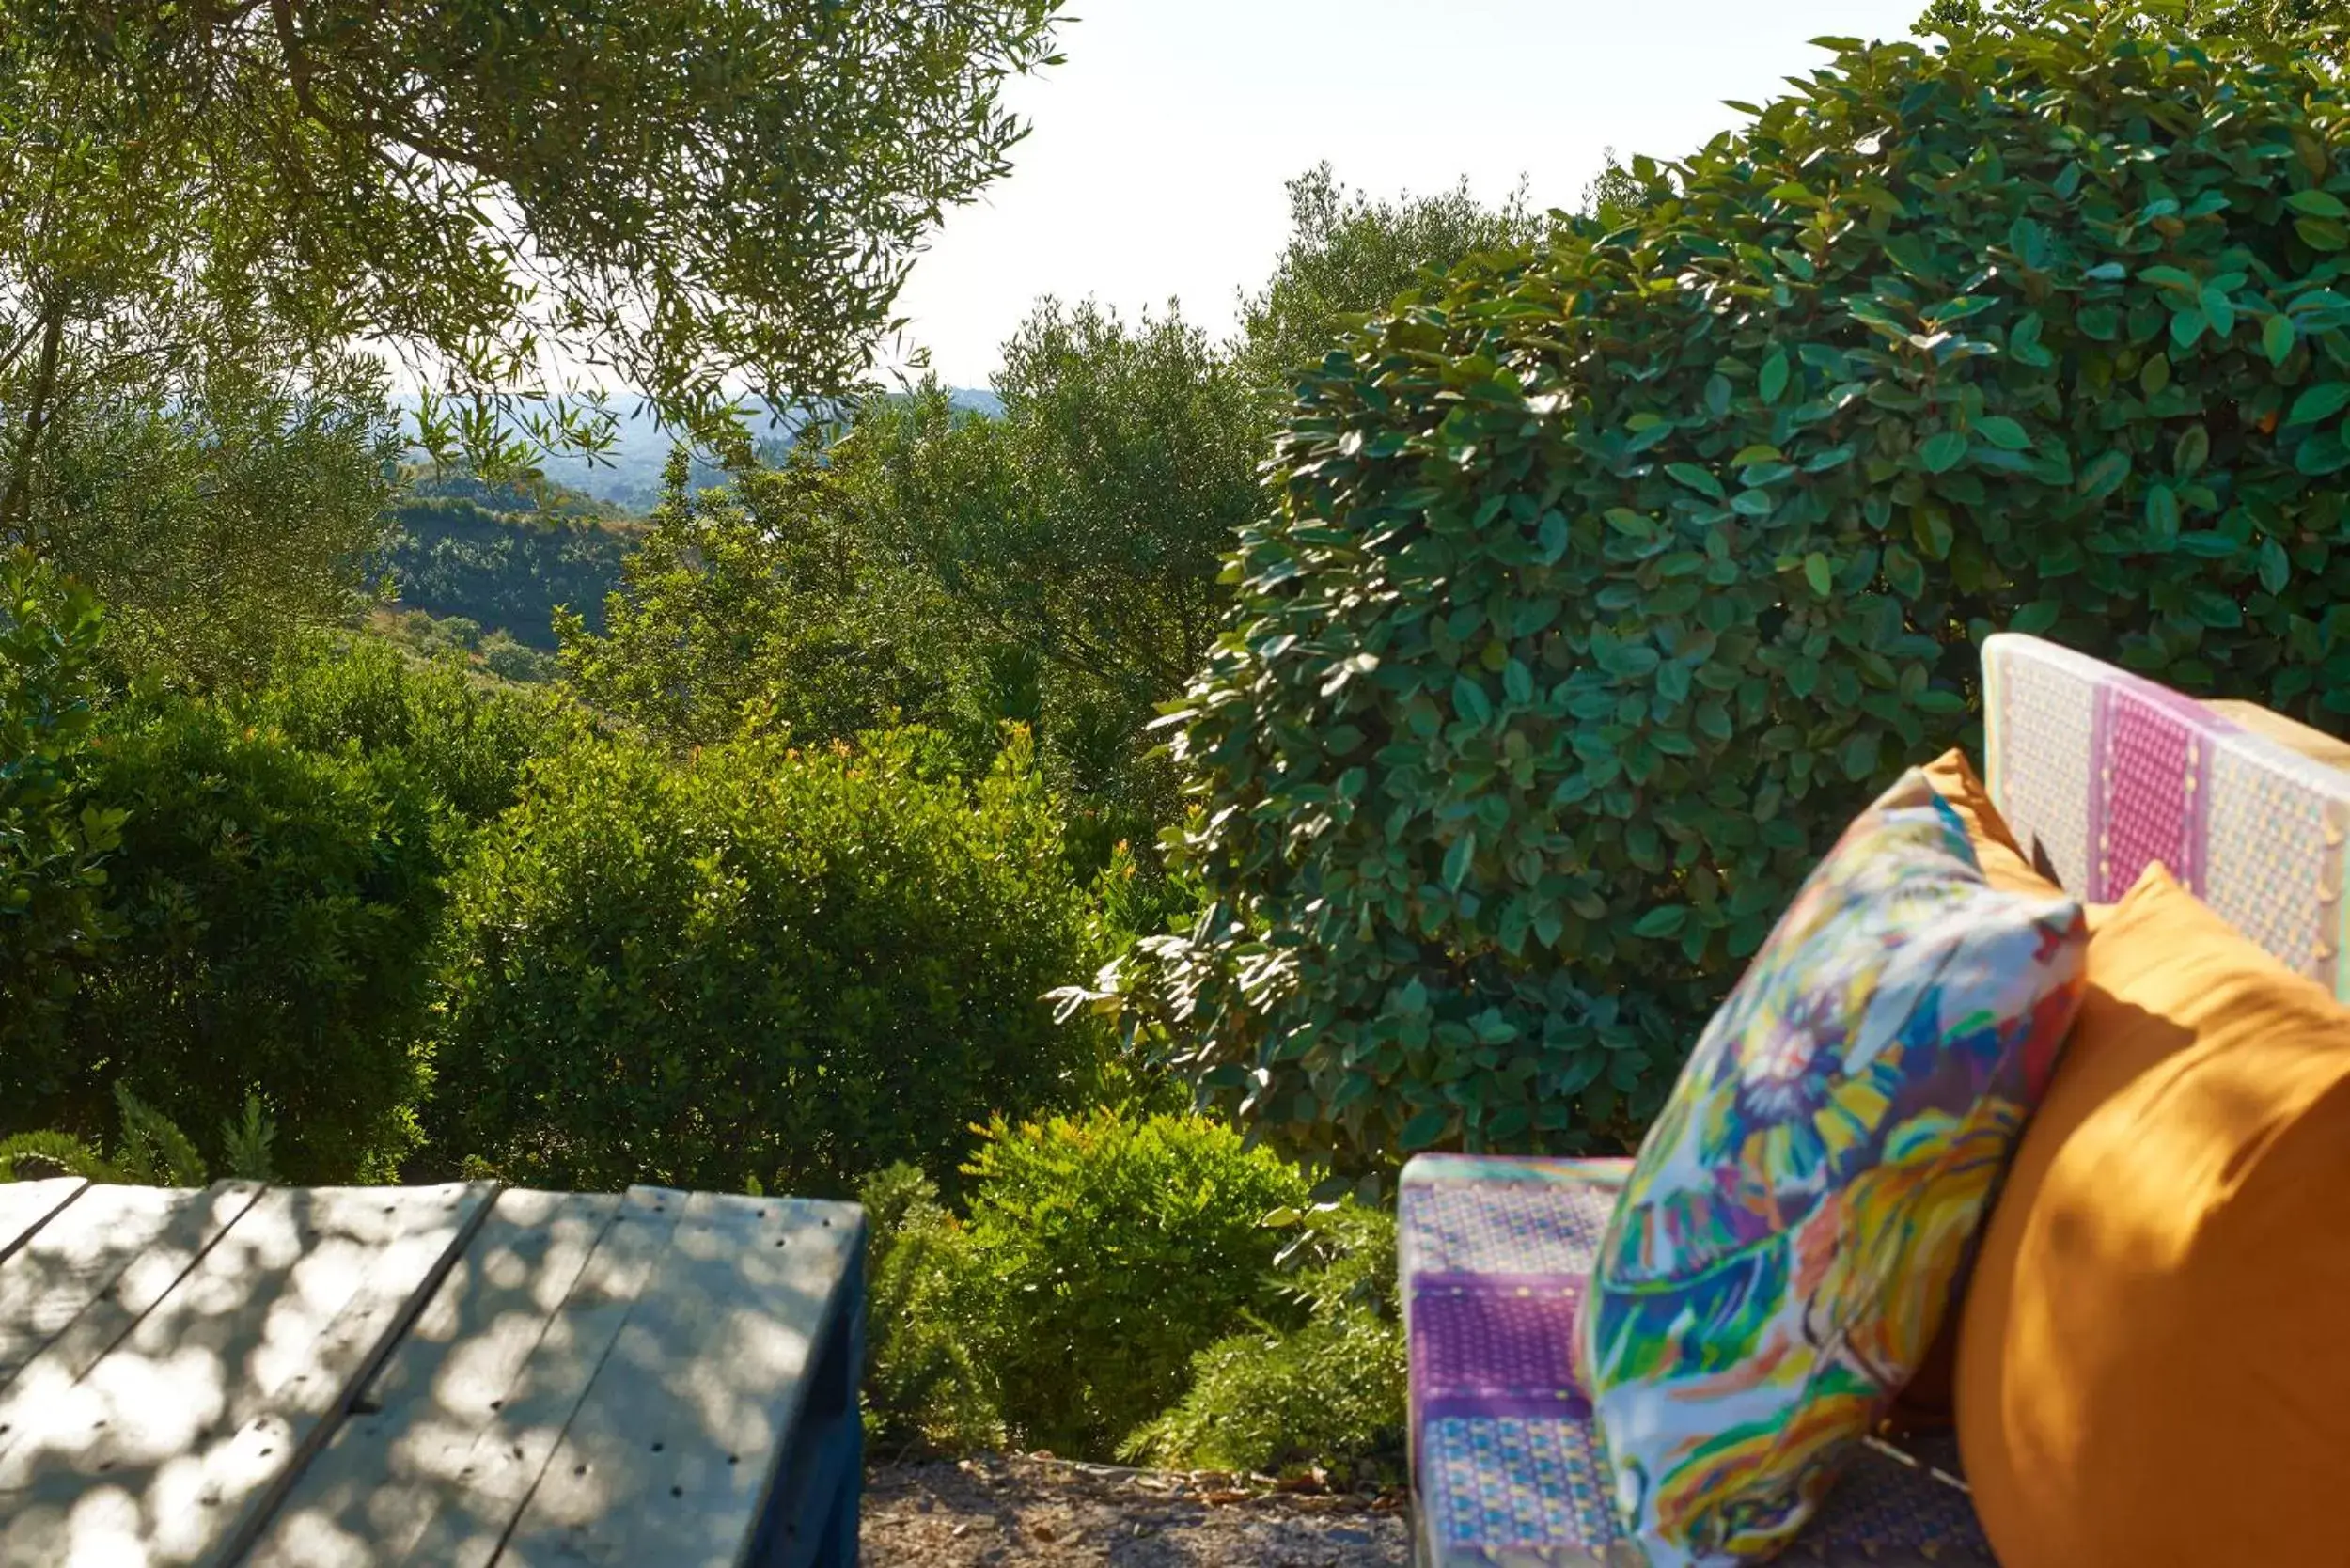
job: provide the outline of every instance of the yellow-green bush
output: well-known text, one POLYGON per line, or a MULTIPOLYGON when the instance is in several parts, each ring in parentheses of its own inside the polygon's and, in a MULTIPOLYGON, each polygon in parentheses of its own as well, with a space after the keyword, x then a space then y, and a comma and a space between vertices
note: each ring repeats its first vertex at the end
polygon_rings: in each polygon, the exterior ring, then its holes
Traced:
POLYGON ((214 1160, 252 1092, 269 1100, 278 1122, 277 1161, 287 1179, 313 1183, 389 1178, 415 1137, 412 1115, 423 1077, 417 1046, 426 1025, 452 838, 438 798, 400 759, 311 753, 209 704, 171 701, 110 726, 87 787, 91 799, 123 813, 119 848, 108 863, 107 902, 115 931, 83 966, 82 989, 70 1024, 70 1068, 55 1092, 8 1100, 11 1122, 88 1133, 113 1119, 115 1086, 125 1085, 177 1123, 214 1160))
POLYGON ((1193 1357, 1186 1392, 1163 1414, 1128 1435, 1120 1455, 1170 1466, 1274 1473, 1321 1469, 1343 1481, 1400 1482, 1404 1476, 1407 1366, 1397 1289, 1396 1225, 1391 1215, 1350 1201, 1298 1216, 1302 1231, 1283 1260, 1294 1272, 1282 1293, 1307 1309, 1304 1323, 1287 1327, 1261 1322, 1213 1343, 1193 1357))
POLYGON ((86 799, 83 787, 94 762, 91 741, 102 694, 98 667, 104 633, 103 613, 87 592, 26 554, 0 555, 0 1104, 60 1092, 74 1068, 67 1033, 86 962, 111 930, 104 903, 105 860, 118 842, 119 815, 86 799))
POLYGON ((1263 1224, 1267 1215, 1306 1202, 1308 1179, 1267 1150, 1248 1150, 1228 1126, 1188 1116, 1135 1117, 1105 1110, 1016 1126, 998 1120, 964 1173, 971 1179, 968 1230, 990 1303, 984 1333, 1005 1418, 1028 1444, 1072 1455, 1104 1458, 1129 1431, 1158 1414, 1183 1390, 1192 1355, 1246 1325, 1249 1312, 1291 1318, 1272 1275, 1283 1233, 1263 1224))

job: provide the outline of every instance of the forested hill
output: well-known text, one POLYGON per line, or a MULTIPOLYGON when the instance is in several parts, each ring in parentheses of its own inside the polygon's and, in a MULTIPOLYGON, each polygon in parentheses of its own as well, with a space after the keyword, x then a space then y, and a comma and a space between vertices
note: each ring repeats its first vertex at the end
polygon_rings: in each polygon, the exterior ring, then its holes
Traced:
POLYGON ((400 608, 473 621, 483 632, 506 631, 516 641, 548 651, 556 647, 551 622, 556 606, 566 605, 584 614, 591 626, 601 625, 604 598, 619 581, 620 562, 644 526, 617 506, 554 485, 542 499, 463 478, 418 478, 389 511, 392 525, 376 575, 388 572, 395 580, 400 608))
MULTIPOLYGON (((543 498, 462 478, 435 478, 421 468, 390 510, 391 530, 372 576, 393 575, 400 610, 474 624, 449 629, 456 642, 473 651, 479 636, 504 631, 515 641, 547 652, 556 648, 551 617, 559 604, 582 613, 591 630, 602 631, 604 597, 619 585, 621 561, 643 530, 639 520, 657 501, 673 438, 648 419, 623 418, 612 449, 592 462, 581 456, 546 456, 539 465, 549 485, 543 498)), ((996 415, 1002 405, 989 390, 954 389, 948 394, 954 406, 996 415)), ((773 457, 788 446, 776 428, 755 420, 750 427, 773 457)), ((725 483, 723 470, 697 460, 692 474, 697 489, 725 483)))

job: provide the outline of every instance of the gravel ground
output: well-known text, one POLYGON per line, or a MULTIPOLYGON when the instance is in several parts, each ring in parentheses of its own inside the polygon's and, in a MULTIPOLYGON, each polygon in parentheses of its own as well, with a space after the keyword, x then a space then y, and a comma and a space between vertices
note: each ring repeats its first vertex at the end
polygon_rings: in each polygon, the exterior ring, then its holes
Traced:
POLYGON ((1259 1478, 1142 1471, 1017 1455, 971 1460, 878 1465, 869 1470, 860 1525, 864 1568, 979 1568, 1001 1564, 1083 1568, 1404 1568, 1409 1560, 1407 1516, 1397 1496, 1333 1496, 1276 1486, 1259 1478))

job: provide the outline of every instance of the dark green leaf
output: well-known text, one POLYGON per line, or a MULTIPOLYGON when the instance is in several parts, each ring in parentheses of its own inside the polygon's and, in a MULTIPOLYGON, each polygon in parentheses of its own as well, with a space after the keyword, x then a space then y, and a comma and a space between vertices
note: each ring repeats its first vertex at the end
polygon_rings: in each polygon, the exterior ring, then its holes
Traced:
POLYGON ((2209 457, 2210 439, 2207 428, 2200 422, 2182 431, 2173 448, 2172 464, 2173 472, 2183 478, 2190 477, 2201 471, 2209 457))
POLYGON ((2350 404, 2350 381, 2325 382, 2310 387, 2296 397, 2285 422, 2289 427, 2319 422, 2330 417, 2350 404))
POLYGON ((1646 939, 1661 939, 1672 936, 1680 932, 1690 912, 1685 906, 1667 904, 1651 908, 1633 926, 1634 934, 1646 939))
POLYGON ((2029 450, 2031 444, 2029 436, 2019 422, 2006 416, 1985 416, 1976 422, 1975 429, 1991 445, 2003 450, 2013 451, 2029 450))
POLYGON ((2091 499, 2101 499, 2120 487, 2130 472, 2131 461, 2127 452, 2115 448, 2103 452, 2081 470, 2077 487, 2081 494, 2091 499))
POLYGON ((1710 471, 1690 463, 1675 463, 1668 465, 1666 472, 1678 482, 1716 501, 1726 500, 1727 493, 1719 479, 1710 471))
POLYGON ((1440 1109, 1428 1109, 1416 1114, 1405 1122, 1399 1135, 1400 1147, 1406 1152, 1426 1149, 1439 1141, 1445 1135, 1450 1123, 1449 1114, 1440 1109))
POLYGON ((1443 884, 1448 890, 1458 891, 1466 878, 1475 855, 1477 839, 1474 830, 1465 832, 1452 845, 1446 855, 1443 867, 1443 884))
POLYGON ((2263 586, 2271 594, 2282 594, 2291 580, 2290 561, 2285 551, 2276 540, 2264 540, 2259 552, 2258 576, 2263 586))
POLYGON ((1945 473, 1965 459, 1968 447, 1967 437, 1957 431, 1942 431, 1927 439, 1919 447, 1919 459, 1929 473, 1945 473))
POLYGON ((2272 365, 2281 366, 2291 353, 2296 337, 2290 318, 2280 313, 2269 316, 2263 328, 2263 350, 2272 365))

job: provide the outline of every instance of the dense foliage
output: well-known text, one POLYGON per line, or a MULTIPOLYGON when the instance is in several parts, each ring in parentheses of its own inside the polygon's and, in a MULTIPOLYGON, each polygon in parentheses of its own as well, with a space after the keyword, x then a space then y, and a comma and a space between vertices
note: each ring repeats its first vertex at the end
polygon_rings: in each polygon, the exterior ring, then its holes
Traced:
MULTIPOLYGON (((127 370, 122 384, 72 377, 66 403, 43 413, 39 439, 16 444, 0 504, 0 539, 27 544, 81 580, 106 603, 118 660, 164 673, 175 683, 212 687, 258 681, 304 630, 340 619, 360 585, 362 562, 383 534, 388 460, 396 447, 379 367, 338 361, 312 371, 301 386, 236 363, 210 366, 189 386, 152 386, 127 370)), ((8 418, 12 389, 0 370, 0 425, 8 418)))
MULTIPOLYGON (((1424 273, 1447 271, 1473 253, 1514 249, 1536 240, 1547 226, 1528 209, 1522 187, 1495 209, 1482 206, 1463 182, 1434 195, 1378 200, 1343 185, 1326 162, 1288 182, 1292 231, 1266 286, 1242 303, 1244 336, 1238 357, 1244 371, 1259 388, 1277 389, 1284 403, 1294 379, 1315 366, 1361 318, 1383 311, 1421 281, 1424 273)), ((1616 190, 1594 185, 1590 197, 1616 190)))
POLYGON ((118 929, 86 974, 70 1028, 70 1073, 57 1093, 38 1096, 8 1086, 9 1118, 75 1130, 103 1124, 118 1082, 185 1128, 199 1149, 218 1150, 218 1132, 258 1090, 280 1121, 279 1162, 290 1180, 388 1179, 415 1139, 411 1117, 423 1066, 416 1053, 428 1006, 449 847, 431 790, 399 760, 309 753, 208 704, 175 703, 112 728, 89 794, 123 815, 119 849, 109 863, 109 906, 118 929))
MULTIPOLYGON (((952 666, 901 602, 902 585, 856 533, 844 475, 812 445, 800 447, 780 468, 745 470, 725 488, 691 491, 685 456, 675 453, 648 531, 622 565, 623 580, 602 605, 606 631, 597 635, 577 610, 557 617, 564 666, 573 686, 589 701, 667 740, 694 745, 727 738, 750 724, 781 729, 803 742, 823 743, 887 725, 948 719, 952 666)), ((993 726, 981 745, 993 754, 993 726)))
POLYGON ((458 815, 476 824, 490 821, 517 799, 532 760, 559 752, 592 727, 587 715, 567 699, 532 693, 491 692, 448 663, 418 664, 374 638, 321 640, 282 669, 279 678, 243 706, 306 751, 398 759, 458 815))
POLYGON ((1398 1307, 1395 1221, 1384 1211, 1348 1202, 1297 1217, 1305 1232, 1290 1249, 1296 1271, 1283 1293, 1306 1308, 1306 1321, 1290 1328, 1261 1323, 1218 1341, 1194 1356, 1186 1393, 1158 1418, 1132 1433, 1120 1449, 1123 1456, 1170 1466, 1276 1474, 1321 1467, 1344 1480, 1372 1479, 1393 1483, 1404 1479, 1406 1353, 1398 1307))
POLYGON ((1276 1471, 1327 1467, 1353 1478, 1399 1476, 1403 1418, 1403 1352, 1396 1302, 1395 1227, 1391 1215, 1350 1202, 1305 1210, 1299 1175, 1204 1120, 1122 1109, 1018 1126, 996 1124, 968 1176, 968 1221, 958 1217, 917 1169, 901 1166, 878 1173, 859 1189, 874 1231, 869 1258, 867 1425, 873 1441, 891 1451, 1043 1444, 1069 1457, 1138 1456, 1178 1467, 1276 1471))
POLYGON ((932 1449, 950 1451, 1000 1447, 1009 1436, 1002 1411, 999 1380, 985 1350, 986 1325, 998 1316, 989 1294, 987 1270, 967 1229, 941 1200, 938 1187, 917 1168, 901 1162, 873 1174, 856 1192, 868 1216, 866 1364, 861 1390, 868 1439, 889 1453, 932 1449))
POLYGON ((2039 632, 2191 690, 2254 698, 2321 722, 2350 714, 2350 507, 2341 487, 2350 395, 2350 168, 2336 136, 2350 93, 2280 49, 2237 45, 2218 54, 2112 11, 2051 4, 2037 32, 1961 31, 1945 49, 1837 42, 1835 63, 1680 166, 1633 165, 1650 198, 1623 228, 1462 267, 1424 300, 1355 337, 1305 384, 1281 447, 1278 510, 1242 540, 1240 615, 1184 705, 1180 747, 1207 808, 1182 849, 1214 901, 1196 929, 1142 954, 1178 1061, 1243 1117, 1288 1145, 1375 1163, 1433 1143, 1570 1149, 1635 1132, 1703 1019, 1822 847, 1888 772, 1969 734, 1977 635, 1998 626, 2039 632))
MULTIPOLYGON (((6 102, 0 197, 10 212, 36 213, 0 245, 0 338, 47 345, 21 359, 33 394, 0 403, 33 439, 79 376, 53 373, 116 355, 197 365, 225 357, 302 366, 358 337, 388 341, 467 393, 538 387, 556 362, 607 366, 670 418, 714 430, 731 384, 782 400, 834 395, 864 374, 916 243, 945 211, 1000 176, 1025 127, 999 102, 1003 81, 1051 61, 1053 0, 717 0, 695 4, 560 0, 520 21, 499 8, 288 0, 266 6, 27 4, 0 11, 0 99, 6 102)), ((422 420, 436 443, 488 430, 460 431, 429 408, 422 420)))
POLYGON ((1101 849, 1122 836, 1147 843, 1170 808, 1174 780, 1141 735, 1157 704, 1177 694, 1210 645, 1229 595, 1216 581, 1238 525, 1257 509, 1256 469, 1267 433, 1258 399, 1230 358, 1172 310, 1132 325, 1091 303, 1068 309, 1046 300, 1004 345, 995 416, 958 411, 941 388, 869 406, 840 447, 854 472, 866 531, 886 554, 910 562, 935 598, 932 624, 961 624, 959 661, 976 707, 1034 725, 1057 783, 1086 808, 1101 849))
POLYGON ((25 553, 0 556, 0 1077, 16 1096, 56 1094, 72 1068, 64 1037, 86 961, 110 930, 104 902, 104 858, 119 842, 120 814, 86 799, 82 784, 94 764, 91 739, 101 691, 97 669, 104 626, 102 612, 88 592, 25 553))
POLYGON ((587 741, 540 768, 522 800, 479 837, 454 885, 455 913, 429 1129, 444 1159, 473 1155, 513 1181, 589 1189, 649 1180, 698 1188, 841 1192, 869 1171, 901 1158, 949 1170, 966 1147, 968 1124, 995 1111, 1021 1115, 1072 1097, 1095 1049, 1084 1032, 1056 1027, 1042 995, 1083 953, 1086 903, 1064 861, 1058 817, 1019 739, 976 784, 944 776, 933 740, 913 731, 803 751, 760 735, 678 760, 634 741, 587 741))
POLYGON ((1245 1311, 1279 1309, 1271 1272, 1283 1237, 1263 1223, 1270 1214, 1305 1203, 1308 1181, 1292 1167, 1261 1150, 1247 1150, 1228 1127, 1199 1119, 1164 1115, 1139 1119, 1101 1111, 1014 1127, 998 1121, 965 1171, 972 1181, 969 1229, 997 1315, 986 1341, 1006 1419, 1031 1442, 1066 1454, 1102 1453, 1181 1394, 1191 1356, 1237 1326, 1245 1311))

